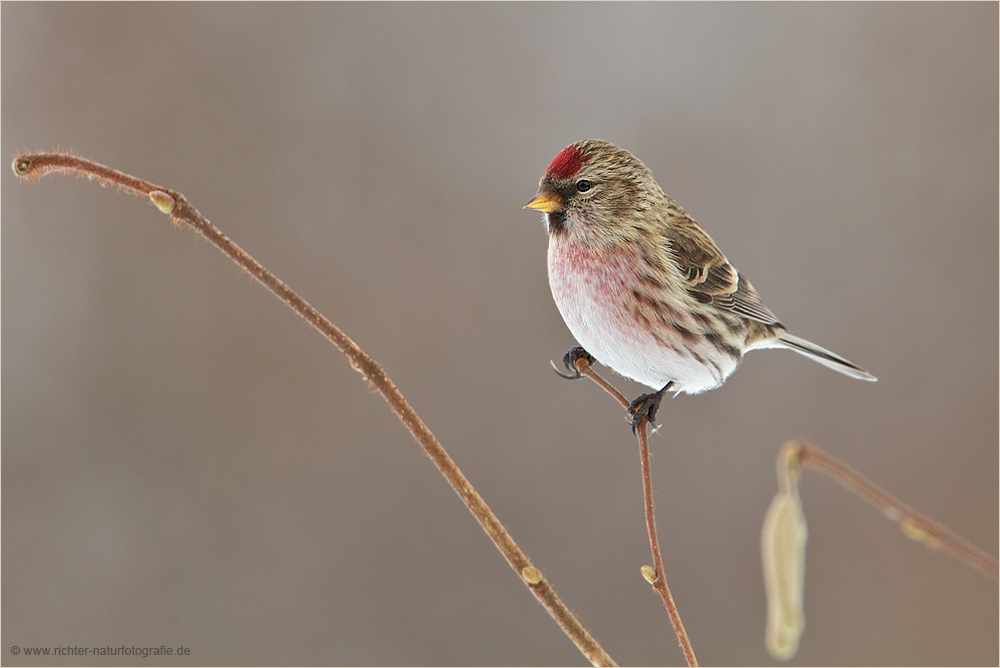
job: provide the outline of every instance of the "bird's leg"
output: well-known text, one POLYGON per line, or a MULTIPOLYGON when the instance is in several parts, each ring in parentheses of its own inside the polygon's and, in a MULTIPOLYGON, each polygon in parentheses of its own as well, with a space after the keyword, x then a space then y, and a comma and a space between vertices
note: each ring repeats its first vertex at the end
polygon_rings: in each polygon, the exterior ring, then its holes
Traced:
POLYGON ((656 414, 662 400, 664 393, 673 386, 672 380, 660 390, 652 393, 643 394, 636 398, 630 405, 628 409, 628 414, 631 418, 632 430, 634 435, 643 417, 645 417, 650 424, 654 424, 656 414))
POLYGON ((580 359, 586 359, 589 364, 593 365, 597 360, 591 355, 581 346, 575 346, 568 351, 562 358, 562 362, 565 367, 570 373, 566 375, 553 366, 557 374, 561 377, 570 380, 575 380, 583 377, 576 366, 576 362, 580 359))

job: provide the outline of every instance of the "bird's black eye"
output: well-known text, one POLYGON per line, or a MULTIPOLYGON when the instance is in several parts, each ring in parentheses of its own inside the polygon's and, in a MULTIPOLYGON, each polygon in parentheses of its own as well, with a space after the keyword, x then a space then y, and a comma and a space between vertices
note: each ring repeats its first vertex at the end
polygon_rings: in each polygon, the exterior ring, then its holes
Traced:
POLYGON ((576 187, 579 192, 586 192, 591 189, 592 185, 590 181, 585 179, 581 179, 576 183, 576 187))

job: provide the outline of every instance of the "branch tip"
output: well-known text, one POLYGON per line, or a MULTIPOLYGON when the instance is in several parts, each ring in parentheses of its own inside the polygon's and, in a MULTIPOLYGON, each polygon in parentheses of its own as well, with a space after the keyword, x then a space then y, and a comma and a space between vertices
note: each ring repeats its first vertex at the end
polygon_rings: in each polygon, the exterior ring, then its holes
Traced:
POLYGON ((32 165, 32 160, 25 158, 15 157, 12 164, 13 172, 20 178, 27 178, 30 173, 32 165))

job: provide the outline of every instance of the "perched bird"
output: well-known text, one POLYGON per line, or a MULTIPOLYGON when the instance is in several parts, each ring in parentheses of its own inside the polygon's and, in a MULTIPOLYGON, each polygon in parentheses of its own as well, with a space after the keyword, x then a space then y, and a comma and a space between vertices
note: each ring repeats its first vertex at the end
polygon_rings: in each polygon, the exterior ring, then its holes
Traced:
POLYGON ((646 166, 630 153, 602 140, 584 140, 571 145, 555 156, 541 180, 538 195, 524 207, 544 212, 549 235, 548 268, 551 291, 560 313, 581 347, 570 350, 563 363, 578 377, 574 363, 581 355, 593 358, 621 374, 657 390, 636 399, 629 410, 634 430, 644 416, 651 422, 666 390, 695 394, 719 387, 736 368, 745 352, 759 348, 789 348, 849 376, 874 382, 876 378, 860 367, 830 351, 788 332, 761 300, 753 287, 729 262, 706 232, 657 183, 646 166))

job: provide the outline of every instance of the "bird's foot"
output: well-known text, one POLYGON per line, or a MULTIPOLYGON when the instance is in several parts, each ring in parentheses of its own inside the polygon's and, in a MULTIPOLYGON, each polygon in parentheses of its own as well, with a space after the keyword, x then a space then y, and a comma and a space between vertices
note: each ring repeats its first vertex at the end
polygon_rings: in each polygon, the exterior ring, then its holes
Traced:
POLYGON ((636 398, 630 405, 628 409, 628 415, 631 422, 633 434, 636 434, 638 428, 644 417, 652 426, 654 424, 656 415, 661 402, 666 391, 672 387, 673 383, 671 382, 658 391, 651 393, 643 394, 636 398))
POLYGON ((581 346, 575 346, 568 351, 562 358, 563 366, 571 373, 567 374, 559 371, 553 363, 553 367, 558 375, 564 379, 573 380, 579 379, 583 377, 576 365, 576 362, 581 359, 585 360, 591 365, 595 363, 596 359, 591 355, 581 346))

